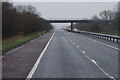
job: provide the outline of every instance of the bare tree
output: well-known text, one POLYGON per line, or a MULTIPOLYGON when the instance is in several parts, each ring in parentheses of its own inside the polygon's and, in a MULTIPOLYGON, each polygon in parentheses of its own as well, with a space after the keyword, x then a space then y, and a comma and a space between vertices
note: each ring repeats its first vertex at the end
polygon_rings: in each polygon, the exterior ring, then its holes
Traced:
POLYGON ((36 14, 36 10, 35 7, 34 7, 30 5, 28 5, 27 8, 27 12, 30 12, 32 14, 36 14))
POLYGON ((115 15, 115 13, 109 10, 105 10, 103 11, 99 14, 101 17, 101 19, 110 20, 114 19, 115 15))
POLYGON ((14 4, 7 2, 3 2, 2 5, 2 34, 3 32, 2 36, 3 38, 7 38, 17 34, 22 33, 24 35, 26 35, 30 33, 41 31, 47 31, 51 29, 52 29, 52 25, 47 22, 44 18, 40 17, 40 15, 37 15, 41 13, 37 13, 36 9, 32 6, 30 5, 26 5, 16 6, 16 7, 12 5, 14 4))

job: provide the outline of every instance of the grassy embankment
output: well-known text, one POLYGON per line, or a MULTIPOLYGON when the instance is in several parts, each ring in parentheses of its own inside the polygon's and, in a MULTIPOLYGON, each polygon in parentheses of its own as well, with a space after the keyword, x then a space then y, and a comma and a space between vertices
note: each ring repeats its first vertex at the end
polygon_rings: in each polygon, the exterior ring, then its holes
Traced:
POLYGON ((44 34, 45 33, 47 32, 45 31, 41 32, 38 32, 27 35, 26 36, 22 35, 13 36, 13 37, 6 39, 2 41, 2 52, 3 54, 8 51, 21 45, 37 37, 39 37, 39 36, 44 34))
POLYGON ((120 36, 118 33, 111 33, 105 32, 101 32, 99 33, 106 34, 113 35, 120 36))

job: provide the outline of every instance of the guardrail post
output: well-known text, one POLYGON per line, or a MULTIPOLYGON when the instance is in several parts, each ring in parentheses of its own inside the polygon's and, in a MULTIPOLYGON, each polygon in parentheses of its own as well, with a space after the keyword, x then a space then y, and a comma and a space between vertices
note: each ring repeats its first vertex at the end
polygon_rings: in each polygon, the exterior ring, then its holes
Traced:
POLYGON ((118 44, 118 40, 117 38, 117 42, 118 44))
POLYGON ((113 43, 115 41, 113 37, 113 43))
POLYGON ((110 40, 111 42, 111 38, 110 36, 110 40))
POLYGON ((71 31, 73 31, 73 22, 71 22, 71 31))

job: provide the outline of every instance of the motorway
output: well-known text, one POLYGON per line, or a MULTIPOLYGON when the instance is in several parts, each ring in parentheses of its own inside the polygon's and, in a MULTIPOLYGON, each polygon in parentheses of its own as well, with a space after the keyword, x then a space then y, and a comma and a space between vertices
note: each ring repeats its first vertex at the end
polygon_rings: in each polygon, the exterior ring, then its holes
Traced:
POLYGON ((68 32, 67 31, 58 29, 59 30, 55 30, 54 34, 46 50, 43 55, 41 60, 37 67, 37 68, 32 76, 32 78, 114 78, 112 77, 117 78, 118 76, 118 50, 115 49, 108 46, 102 45, 105 43, 101 44, 94 41, 96 40, 91 40, 87 37, 81 34, 76 33, 68 32))

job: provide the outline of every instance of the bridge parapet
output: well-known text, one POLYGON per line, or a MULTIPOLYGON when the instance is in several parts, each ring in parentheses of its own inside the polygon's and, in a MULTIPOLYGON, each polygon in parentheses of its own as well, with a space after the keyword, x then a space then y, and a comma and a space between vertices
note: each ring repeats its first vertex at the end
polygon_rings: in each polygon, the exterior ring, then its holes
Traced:
POLYGON ((89 23, 102 22, 111 22, 113 20, 47 20, 48 22, 53 23, 71 23, 72 22, 77 23, 75 22, 79 23, 77 22, 82 23, 89 23))

